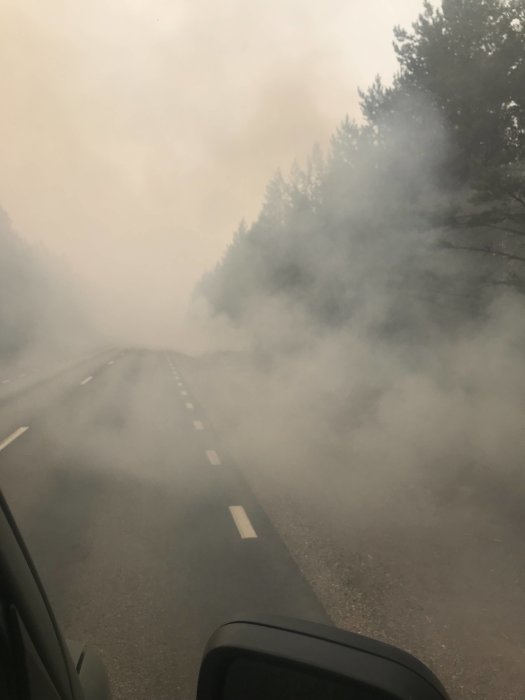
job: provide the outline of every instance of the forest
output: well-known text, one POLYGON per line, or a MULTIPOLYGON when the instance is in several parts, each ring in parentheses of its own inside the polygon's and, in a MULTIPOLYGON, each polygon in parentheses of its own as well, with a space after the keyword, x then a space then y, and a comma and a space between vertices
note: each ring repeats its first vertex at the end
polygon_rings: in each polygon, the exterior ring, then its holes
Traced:
POLYGON ((0 208, 0 320, 0 363, 5 366, 23 359, 25 355, 36 350, 43 351, 66 345, 85 325, 82 306, 67 272, 50 253, 39 247, 30 245, 17 234, 7 214, 0 208))
POLYGON ((242 326, 250 322, 269 301, 297 312, 321 330, 343 327, 359 319, 370 332, 405 337, 452 330, 483 316, 497 294, 524 292, 525 281, 525 6, 521 0, 443 0, 439 8, 427 1, 410 29, 395 26, 393 46, 399 66, 391 85, 385 85, 380 76, 360 94, 360 120, 343 119, 332 136, 326 153, 316 144, 304 165, 295 163, 286 177, 278 170, 267 185, 259 215, 253 223, 242 221, 222 259, 197 285, 195 296, 205 298, 212 312, 242 326))

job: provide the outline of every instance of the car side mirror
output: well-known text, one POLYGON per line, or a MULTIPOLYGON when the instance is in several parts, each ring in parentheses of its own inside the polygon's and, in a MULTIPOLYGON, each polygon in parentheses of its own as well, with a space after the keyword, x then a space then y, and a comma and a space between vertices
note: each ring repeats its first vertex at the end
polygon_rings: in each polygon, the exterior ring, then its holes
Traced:
POLYGON ((352 633, 313 623, 277 618, 242 619, 223 625, 211 637, 204 653, 198 683, 197 700, 346 700, 450 700, 440 682, 424 664, 409 654, 389 645, 352 633))

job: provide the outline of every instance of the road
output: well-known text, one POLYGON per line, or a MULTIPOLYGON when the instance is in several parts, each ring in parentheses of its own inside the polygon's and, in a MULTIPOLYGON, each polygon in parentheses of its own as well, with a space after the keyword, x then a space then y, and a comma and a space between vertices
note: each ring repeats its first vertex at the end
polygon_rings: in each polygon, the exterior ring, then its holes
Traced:
POLYGON ((110 350, 84 360, 45 381, 0 396, 0 463, 1 485, 30 548, 67 637, 92 641, 101 652, 110 672, 115 698, 159 700, 194 697, 200 654, 211 631, 222 622, 242 613, 276 613, 327 622, 326 614, 207 418, 205 409, 191 393, 175 353, 134 350, 110 350))

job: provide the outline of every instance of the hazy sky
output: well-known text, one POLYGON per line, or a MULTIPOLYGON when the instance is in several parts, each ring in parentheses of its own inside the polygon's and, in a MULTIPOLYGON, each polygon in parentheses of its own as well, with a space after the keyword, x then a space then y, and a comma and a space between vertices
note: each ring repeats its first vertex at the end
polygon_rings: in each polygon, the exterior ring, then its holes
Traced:
POLYGON ((423 5, 421 0, 165 0, 0 0, 0 146, 0 201, 23 236, 44 243, 90 284, 108 316, 139 319, 153 331, 165 324, 165 313, 182 308, 195 281, 221 254, 241 216, 250 220, 256 215, 266 181, 279 165, 286 171, 295 157, 302 159, 316 140, 324 143, 344 114, 358 115, 357 86, 366 86, 377 72, 389 79, 396 65, 391 45, 393 24, 410 25, 423 5))

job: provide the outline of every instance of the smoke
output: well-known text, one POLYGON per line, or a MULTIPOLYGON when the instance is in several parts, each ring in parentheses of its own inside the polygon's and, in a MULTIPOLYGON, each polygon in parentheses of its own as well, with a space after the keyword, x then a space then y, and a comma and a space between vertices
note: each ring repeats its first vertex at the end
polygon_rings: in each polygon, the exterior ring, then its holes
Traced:
POLYGON ((387 50, 393 21, 409 21, 418 7, 416 0, 401 3, 394 14, 389 3, 379 0, 359 9, 335 0, 328 4, 286 2, 249 6, 239 1, 219 6, 211 2, 124 2, 56 3, 52 12, 33 1, 4 1, 1 10, 0 59, 5 68, 0 79, 3 106, 0 122, 2 137, 2 165, 0 169, 0 200, 23 236, 42 243, 62 260, 88 291, 86 296, 105 332, 128 342, 155 344, 179 339, 176 320, 182 317, 196 279, 218 258, 241 216, 254 217, 265 182, 278 165, 285 167, 297 156, 307 151, 315 140, 326 140, 342 114, 357 112, 356 85, 368 83, 377 70, 387 75, 393 70, 391 52, 387 50), (373 64, 367 60, 373 49, 373 64))
MULTIPOLYGON (((60 299, 78 287, 97 327, 90 341, 177 348, 183 371, 304 572, 336 623, 401 644, 424 656, 458 692, 475 694, 485 683, 490 695, 505 673, 489 660, 494 649, 520 680, 516 643, 492 639, 495 628, 512 640, 521 639, 514 606, 501 598, 522 602, 523 565, 511 561, 521 549, 523 470, 523 304, 512 291, 473 299, 467 294, 484 266, 436 247, 438 240, 430 215, 444 204, 435 187, 434 176, 449 145, 443 124, 429 104, 417 105, 426 116, 418 133, 402 121, 392 126, 382 179, 367 151, 356 158, 353 195, 333 189, 332 210, 349 224, 339 230, 313 226, 257 252, 259 262, 279 256, 307 273, 292 294, 279 288, 268 293, 267 278, 251 275, 249 246, 228 277, 233 296, 247 305, 240 321, 208 312, 204 299, 196 298, 187 314, 188 299, 198 278, 219 259, 239 218, 256 219, 264 184, 279 165, 285 170, 317 141, 324 145, 343 114, 357 115, 356 86, 369 83, 374 73, 391 74, 390 33, 393 23, 408 24, 420 8, 420 0, 399 3, 287 2, 250 3, 97 1, 83 4, 55 3, 55 15, 37 2, 5 1, 0 11, 0 60, 10 68, 2 73, 0 199, 25 237, 50 249, 75 282, 61 288, 60 299), (244 295, 241 279, 249 279, 251 296, 244 295), (417 201, 406 200, 418 185, 417 201)), ((136 355, 118 377, 122 412, 105 415, 112 398, 102 392, 91 406, 75 405, 68 437, 51 420, 44 427, 48 442, 86 473, 156 488, 170 479, 172 426, 161 425, 154 452, 140 430, 170 412, 159 362, 136 355)), ((69 332, 71 309, 62 312, 57 336, 69 332)), ((462 200, 464 193, 448 193, 446 206, 462 200)))
POLYGON ((497 682, 500 697, 513 698, 522 681, 520 650, 521 629, 513 615, 523 602, 522 543, 525 439, 523 429, 525 378, 523 371, 523 300, 506 294, 494 299, 483 321, 451 335, 438 334, 430 321, 418 338, 400 342, 370 331, 369 316, 355 321, 348 329, 322 333, 310 320, 279 302, 253 309, 254 328, 250 328, 251 351, 215 352, 196 359, 186 358, 182 365, 192 388, 296 560, 336 624, 399 645, 423 658, 440 676, 456 698, 490 697, 497 682))
POLYGON ((500 696, 511 698, 519 685, 521 632, 511 619, 524 571, 515 554, 521 551, 524 434, 522 429, 525 386, 523 300, 521 294, 481 283, 501 262, 454 255, 439 245, 444 232, 434 226, 435 214, 465 202, 469 195, 438 186, 441 163, 449 148, 447 129, 430 103, 408 101, 407 109, 423 116, 420 130, 403 118, 391 123, 379 164, 372 149, 355 154, 355 180, 351 171, 324 192, 328 205, 318 218, 312 210, 297 224, 293 205, 284 224, 277 219, 266 227, 266 210, 252 228, 235 240, 221 265, 204 281, 199 290, 211 303, 215 342, 221 324, 244 339, 228 352, 211 352, 184 362, 194 388, 290 549, 336 623, 411 649, 434 667, 458 697, 490 697, 497 677, 500 696), (501 599, 502 587, 509 592, 509 599, 501 599), (334 212, 335 226, 325 210, 334 212))

